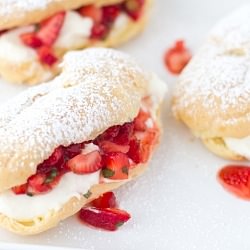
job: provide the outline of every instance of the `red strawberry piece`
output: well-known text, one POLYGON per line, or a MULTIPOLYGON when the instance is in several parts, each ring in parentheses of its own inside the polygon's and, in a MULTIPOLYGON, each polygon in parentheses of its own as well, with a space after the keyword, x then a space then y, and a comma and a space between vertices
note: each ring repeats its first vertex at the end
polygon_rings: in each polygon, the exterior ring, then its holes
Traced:
POLYGON ((38 38, 35 32, 33 32, 29 33, 21 34, 20 37, 23 43, 29 47, 34 48, 38 48, 42 46, 43 44, 40 38, 38 38))
POLYGON ((150 156, 152 148, 152 146, 156 144, 158 140, 159 136, 159 130, 157 129, 148 129, 148 130, 142 133, 140 131, 141 135, 141 139, 139 141, 138 138, 133 138, 130 142, 129 146, 130 146, 129 152, 127 154, 129 158, 133 160, 136 164, 142 163, 146 163, 148 160, 150 156))
POLYGON ((104 6, 102 9, 103 11, 103 15, 102 22, 105 24, 112 24, 118 16, 120 13, 121 9, 119 5, 112 5, 108 6, 104 6))
POLYGON ((145 131, 147 129, 146 122, 150 117, 150 114, 142 109, 140 109, 139 113, 135 119, 134 122, 134 126, 135 130, 140 131, 145 131))
POLYGON ((145 0, 126 0, 123 4, 123 8, 125 11, 132 19, 136 21, 137 20, 140 18, 143 8, 145 0))
POLYGON ((85 207, 87 208, 82 208, 79 215, 81 220, 86 223, 92 226, 103 229, 111 231, 115 231, 116 230, 122 225, 130 219, 132 217, 126 211, 115 208, 103 208, 85 207))
POLYGON ((129 144, 130 148, 127 154, 129 158, 133 160, 136 164, 139 164, 141 161, 141 154, 140 145, 140 141, 136 139, 132 139, 129 144))
POLYGON ((82 149, 84 149, 84 145, 83 143, 80 143, 76 144, 72 144, 69 146, 64 148, 65 150, 64 154, 66 154, 64 155, 70 159, 79 154, 80 154, 82 149))
POLYGON ((97 141, 108 140, 113 140, 113 138, 117 136, 119 134, 120 126, 119 125, 111 127, 108 129, 102 134, 97 138, 97 141))
POLYGON ((223 187, 230 192, 239 197, 248 200, 250 200, 250 167, 244 166, 238 166, 230 165, 221 169, 218 174, 218 178, 223 187))
POLYGON ((52 155, 46 160, 42 163, 38 165, 37 169, 37 173, 46 173, 50 172, 52 168, 56 167, 60 167, 64 162, 64 150, 62 146, 59 146, 59 147, 55 149, 52 155))
POLYGON ((56 63, 58 59, 54 54, 51 48, 46 46, 41 46, 43 47, 38 48, 37 52, 38 54, 38 56, 40 60, 43 64, 47 64, 47 65, 51 66, 56 63))
POLYGON ((99 151, 94 151, 87 154, 80 154, 69 160, 67 164, 68 166, 71 170, 72 171, 77 174, 85 174, 92 173, 97 171, 102 167, 101 162, 102 159, 99 151))
POLYGON ((175 45, 171 48, 166 51, 164 59, 167 69, 173 74, 180 74, 184 68, 188 63, 190 60, 192 56, 190 52, 185 46, 185 44, 183 40, 178 40, 180 41, 176 41, 175 45))
POLYGON ((50 46, 53 45, 56 40, 57 39, 64 22, 65 16, 65 12, 60 12, 45 20, 41 26, 40 30, 37 33, 37 37, 40 38, 44 45, 50 46))
POLYGON ((107 37, 109 30, 108 26, 104 24, 100 23, 96 23, 92 28, 91 33, 91 39, 98 40, 103 40, 107 37))
POLYGON ((101 8, 94 5, 87 5, 89 6, 85 6, 79 9, 79 12, 82 16, 91 18, 95 23, 100 23, 102 19, 103 15, 103 12, 101 8))
POLYGON ((105 193, 98 198, 96 199, 91 202, 91 206, 98 208, 115 208, 117 206, 116 202, 116 198, 113 192, 109 192, 105 193))
POLYGON ((8 31, 9 30, 0 30, 0 36, 8 31))
POLYGON ((51 188, 50 186, 45 184, 46 176, 46 174, 36 174, 30 177, 29 177, 28 181, 28 185, 27 194, 33 195, 36 194, 45 193, 51 190, 51 188))
POLYGON ((128 179, 129 165, 129 160, 126 154, 125 154, 118 152, 116 153, 109 153, 104 155, 103 158, 103 162, 104 168, 102 169, 102 173, 103 177, 116 180, 128 179))
POLYGON ((101 141, 99 144, 99 145, 104 152, 105 153, 118 152, 127 153, 129 150, 129 145, 120 145, 110 141, 101 141))
POLYGON ((26 182, 25 184, 18 186, 13 187, 12 190, 16 195, 26 194, 28 185, 27 184, 26 182))
POLYGON ((119 134, 112 140, 116 143, 122 145, 128 145, 131 138, 133 134, 134 130, 134 123, 132 122, 130 123, 126 123, 120 127, 119 134))

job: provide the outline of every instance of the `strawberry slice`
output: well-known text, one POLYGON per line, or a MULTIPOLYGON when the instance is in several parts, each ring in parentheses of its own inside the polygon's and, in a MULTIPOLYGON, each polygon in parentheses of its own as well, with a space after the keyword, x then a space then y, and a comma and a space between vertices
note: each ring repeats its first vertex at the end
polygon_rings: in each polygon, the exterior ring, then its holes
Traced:
POLYGON ((81 153, 81 150, 84 149, 84 143, 80 143, 76 144, 72 144, 69 146, 64 148, 65 152, 65 156, 69 158, 70 159, 81 153))
POLYGON ((38 165, 37 169, 37 173, 45 173, 45 174, 51 171, 52 168, 56 167, 60 167, 64 162, 64 150, 62 146, 59 146, 59 147, 55 149, 52 155, 46 160, 42 163, 38 165))
POLYGON ((121 10, 120 6, 118 5, 108 5, 110 6, 105 6, 102 8, 103 14, 102 22, 105 24, 112 24, 118 16, 120 14, 121 10))
POLYGON ((180 41, 176 41, 175 45, 171 48, 166 51, 164 59, 167 69, 173 74, 180 74, 184 68, 188 63, 190 60, 192 56, 190 51, 185 47, 185 44, 183 40, 178 40, 180 41))
POLYGON ((117 126, 113 126, 109 128, 96 139, 96 141, 109 140, 113 140, 113 138, 117 136, 119 133, 120 127, 118 124, 117 126))
POLYGON ((91 39, 98 40, 104 40, 107 36, 109 32, 109 27, 106 25, 101 23, 97 23, 92 27, 91 34, 91 39))
POLYGON ((79 12, 82 16, 91 18, 95 23, 100 23, 102 19, 103 15, 103 12, 101 8, 94 5, 88 5, 83 7, 78 10, 79 12))
POLYGON ((37 53, 40 61, 44 64, 51 66, 56 63, 58 59, 57 58, 54 54, 51 48, 47 46, 43 46, 39 48, 38 47, 37 53))
POLYGON ((130 146, 129 152, 127 154, 129 158, 133 160, 136 164, 142 163, 146 163, 149 159, 151 152, 153 144, 154 145, 158 142, 159 136, 159 131, 157 128, 154 128, 150 129, 146 129, 148 130, 144 132, 140 132, 140 140, 137 138, 133 138, 130 142, 129 146, 130 146))
POLYGON ((114 231, 116 230, 122 225, 130 219, 132 217, 126 211, 115 208, 101 208, 87 207, 81 209, 79 215, 80 218, 83 222, 95 227, 103 229, 110 231, 114 231))
POLYGON ((67 164, 71 171, 77 174, 85 174, 92 173, 97 171, 102 168, 101 161, 102 159, 99 151, 94 151, 87 154, 80 154, 69 160, 67 164))
POLYGON ((28 185, 27 194, 32 195, 36 194, 45 193, 51 190, 51 188, 50 186, 45 184, 46 176, 46 174, 36 174, 30 177, 29 177, 28 181, 28 185))
POLYGON ((113 192, 109 192, 105 193, 98 198, 96 199, 91 202, 91 206, 98 208, 115 208, 117 206, 116 202, 116 198, 113 192))
POLYGON ((140 131, 145 131, 147 129, 146 122, 150 117, 150 116, 149 112, 147 112, 142 109, 140 109, 139 113, 135 119, 134 122, 134 126, 135 130, 140 131))
POLYGON ((140 141, 136 139, 132 139, 129 144, 130 148, 127 154, 129 158, 133 160, 136 164, 139 164, 141 161, 141 148, 140 141))
POLYGON ((218 174, 218 178, 223 187, 227 190, 240 198, 247 200, 250 200, 250 167, 244 166, 238 166, 230 165, 221 169, 218 174))
POLYGON ((132 122, 130 123, 126 123, 121 126, 118 134, 113 140, 115 143, 122 145, 128 145, 131 138, 133 134, 134 130, 134 123, 132 122))
POLYGON ((102 141, 98 144, 105 153, 118 152, 124 153, 126 154, 129 150, 129 145, 119 145, 113 142, 107 141, 102 141))
POLYGON ((29 47, 34 48, 38 48, 42 46, 43 44, 43 43, 39 37, 38 38, 35 32, 30 32, 32 33, 28 33, 22 34, 20 35, 20 39, 21 39, 23 43, 29 47))
POLYGON ((65 16, 65 12, 60 12, 45 20, 41 26, 40 30, 37 33, 37 37, 42 41, 44 45, 50 46, 53 45, 56 40, 57 39, 64 22, 65 16))
POLYGON ((117 180, 128 179, 129 165, 129 161, 128 157, 124 154, 119 152, 115 153, 109 153, 103 156, 103 161, 104 167, 102 170, 102 174, 104 178, 107 178, 117 180))
POLYGON ((140 18, 143 8, 145 0, 126 0, 123 4, 123 8, 126 13, 134 20, 136 21, 140 18))
POLYGON ((12 190, 16 195, 19 195, 26 194, 28 185, 27 184, 26 182, 25 184, 18 186, 13 187, 12 190))

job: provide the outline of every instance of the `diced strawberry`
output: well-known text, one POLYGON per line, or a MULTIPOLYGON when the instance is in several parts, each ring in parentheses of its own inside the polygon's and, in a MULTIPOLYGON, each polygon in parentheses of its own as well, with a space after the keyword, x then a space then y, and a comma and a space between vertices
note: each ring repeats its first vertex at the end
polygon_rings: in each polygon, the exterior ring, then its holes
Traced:
POLYGON ((118 126, 113 126, 108 129, 97 138, 97 141, 104 140, 113 140, 113 138, 117 136, 119 133, 120 127, 122 126, 116 125, 118 126))
POLYGON ((102 19, 103 15, 103 12, 101 8, 94 5, 87 5, 89 6, 85 6, 79 9, 79 12, 82 16, 91 18, 95 23, 100 23, 102 19))
POLYGON ((37 173, 46 173, 50 172, 52 168, 56 167, 60 167, 64 162, 64 150, 62 146, 59 146, 59 147, 55 149, 52 155, 46 160, 42 163, 38 165, 37 169, 37 173))
POLYGON ((91 206, 98 208, 115 208, 117 204, 116 203, 116 198, 113 192, 109 192, 105 193, 98 198, 94 200, 91 202, 91 206))
POLYGON ((141 133, 140 137, 141 137, 139 141, 138 138, 135 138, 131 140, 129 145, 130 147, 129 151, 127 154, 129 158, 133 160, 136 164, 142 163, 146 163, 148 160, 149 159, 152 148, 152 146, 156 144, 159 138, 159 130, 157 129, 148 129, 148 130, 144 132, 139 132, 141 133))
POLYGON ((29 176, 28 182, 28 186, 27 193, 32 195, 36 194, 45 193, 51 190, 51 188, 50 186, 45 184, 46 176, 46 174, 36 174, 30 177, 29 176))
POLYGON ((126 211, 115 208, 104 208, 84 207, 86 208, 82 208, 79 215, 81 220, 86 223, 92 226, 103 229, 111 231, 115 231, 116 230, 122 225, 130 219, 132 217, 126 211))
POLYGON ((135 119, 134 122, 134 126, 135 130, 140 131, 145 131, 147 129, 146 122, 149 117, 150 119, 150 115, 147 111, 146 113, 143 109, 140 109, 139 113, 135 119))
POLYGON ((40 38, 44 45, 50 46, 53 45, 56 40, 57 39, 64 22, 65 16, 65 12, 60 12, 45 20, 41 26, 40 30, 37 33, 37 37, 40 38))
POLYGON ((7 32, 9 30, 0 30, 0 36, 7 32))
POLYGON ((64 152, 66 157, 68 157, 70 159, 81 153, 81 151, 84 147, 84 144, 83 143, 80 143, 76 144, 72 144, 69 146, 64 148, 65 152, 64 152))
POLYGON ((119 5, 108 5, 110 6, 105 6, 102 8, 103 12, 103 16, 102 21, 104 24, 112 24, 118 16, 120 13, 121 9, 119 5))
POLYGON ((91 33, 91 39, 99 40, 103 40, 107 37, 109 30, 109 28, 104 24, 100 23, 96 23, 92 28, 91 33))
POLYGON ((131 140, 129 145, 130 147, 130 148, 127 154, 129 158, 133 160, 136 164, 139 164, 141 161, 140 143, 140 141, 136 139, 132 139, 134 140, 131 140))
POLYGON ((69 160, 67 164, 68 164, 68 166, 71 170, 72 171, 77 174, 85 174, 92 173, 97 171, 102 167, 101 162, 102 159, 100 154, 99 151, 94 151, 87 154, 80 154, 69 160))
POLYGON ((126 123, 122 126, 120 127, 119 134, 112 140, 116 143, 122 145, 128 145, 134 130, 134 123, 132 122, 130 123, 126 123))
POLYGON ((103 163, 104 167, 102 170, 102 175, 106 178, 117 180, 128 179, 129 165, 129 161, 128 157, 124 154, 119 152, 120 153, 109 153, 104 155, 103 158, 103 163))
POLYGON ((185 47, 185 44, 183 40, 177 40, 174 46, 166 51, 164 59, 166 67, 172 74, 180 74, 183 69, 188 63, 190 60, 192 56, 190 51, 185 47))
POLYGON ((26 182, 25 184, 18 186, 13 187, 12 190, 16 195, 26 194, 28 185, 27 184, 26 182))
POLYGON ((38 48, 37 52, 38 54, 38 56, 40 60, 43 64, 47 64, 47 65, 51 66, 56 63, 58 59, 54 54, 51 48, 46 46, 41 46, 43 47, 38 48))
POLYGON ((20 37, 23 43, 28 46, 32 48, 38 48, 42 46, 43 44, 40 38, 38 37, 37 36, 35 32, 33 32, 29 33, 21 34, 20 37))
POLYGON ((125 11, 132 19, 136 21, 137 20, 140 18, 143 8, 145 0, 126 0, 123 4, 123 8, 125 11))
POLYGON ((104 152, 105 153, 118 152, 127 153, 129 150, 129 145, 120 145, 110 141, 102 141, 98 144, 104 152))

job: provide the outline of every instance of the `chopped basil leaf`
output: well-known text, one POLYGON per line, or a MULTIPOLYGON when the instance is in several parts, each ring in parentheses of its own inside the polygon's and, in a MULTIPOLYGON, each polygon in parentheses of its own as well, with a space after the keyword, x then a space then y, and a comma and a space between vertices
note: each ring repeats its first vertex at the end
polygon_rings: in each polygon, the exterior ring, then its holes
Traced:
POLYGON ((87 200, 92 194, 92 193, 89 189, 88 192, 83 195, 87 200))
POLYGON ((35 194, 28 192, 26 194, 31 197, 35 194))
POLYGON ((103 168, 105 169, 102 169, 102 174, 105 178, 109 178, 113 176, 114 176, 115 172, 112 170, 107 168, 103 168))
POLYGON ((48 184, 52 182, 57 177, 58 173, 57 169, 55 168, 53 168, 50 172, 49 176, 45 179, 44 184, 48 184))
POLYGON ((123 222, 119 222, 116 224, 116 228, 117 228, 123 225, 125 223, 123 222))
POLYGON ((122 173, 126 174, 127 176, 128 174, 128 168, 129 167, 126 166, 122 167, 122 173))

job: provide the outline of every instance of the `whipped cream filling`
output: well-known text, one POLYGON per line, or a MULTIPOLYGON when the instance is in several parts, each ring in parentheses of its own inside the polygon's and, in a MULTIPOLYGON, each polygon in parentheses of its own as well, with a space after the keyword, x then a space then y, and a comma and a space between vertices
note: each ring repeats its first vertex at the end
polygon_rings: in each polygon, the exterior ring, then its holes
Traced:
POLYGON ((14 194, 11 190, 4 192, 0 195, 0 213, 1 213, 17 220, 25 221, 35 219, 33 218, 45 216, 48 212, 53 210, 57 211, 68 201, 73 197, 76 197, 80 199, 81 195, 85 194, 91 186, 99 183, 99 179, 100 171, 96 172, 91 174, 83 175, 77 175, 71 172, 64 175, 61 179, 58 185, 50 192, 45 194, 37 195, 32 197, 25 195, 18 195, 14 194))
POLYGON ((120 13, 118 17, 116 19, 113 25, 109 35, 110 37, 117 36, 122 32, 123 32, 126 27, 127 27, 130 22, 132 22, 128 15, 124 13, 120 13))
POLYGON ((55 47, 66 48, 78 47, 82 45, 85 40, 90 37, 92 28, 94 23, 92 19, 88 17, 84 17, 79 14, 75 11, 68 11, 65 18, 64 23, 60 32, 59 36, 54 45, 55 47))
POLYGON ((250 159, 250 136, 247 137, 239 139, 233 138, 223 138, 226 145, 229 149, 238 154, 248 159, 250 159))
MULTIPOLYGON (((25 195, 17 195, 11 190, 6 191, 0 194, 0 213, 1 213, 11 218, 22 221, 26 221, 31 220, 38 217, 43 217, 51 211, 57 211, 67 202, 73 197, 80 198, 84 194, 94 185, 99 183, 100 171, 90 174, 82 175, 78 175, 71 172, 64 175, 61 179, 58 185, 51 191, 45 194, 37 195, 32 197, 25 195)), ((151 111, 152 115, 156 117, 156 112, 159 104, 162 100, 165 94, 167 89, 166 84, 159 79, 156 75, 153 75, 151 79, 152 81, 150 84, 150 90, 152 94, 152 99, 154 100, 154 104, 151 111)), ((85 145, 85 147, 82 152, 82 153, 86 154, 99 149, 100 148, 92 143, 90 143, 85 145)), ((153 119, 147 121, 147 126, 152 126, 153 119)), ((115 182, 115 180, 105 179, 105 182, 115 182)), ((129 179, 124 181, 125 182, 129 181, 129 179)))
MULTIPOLYGON (((85 41, 86 43, 91 35, 91 31, 94 24, 93 20, 90 18, 81 16, 78 12, 74 11, 67 11, 63 26, 57 39, 53 47, 58 48, 67 49, 82 47, 85 41)), ((35 49, 26 46, 21 40, 19 35, 35 31, 35 25, 30 26, 13 29, 7 32, 0 36, 0 57, 4 58, 7 60, 17 63, 22 63, 33 60, 38 58, 35 49)), ((131 21, 127 14, 121 13, 116 19, 112 28, 110 32, 110 36, 115 36, 119 34, 131 21)))
POLYGON ((34 49, 30 48, 22 43, 22 42, 19 35, 23 34, 35 31, 34 30, 34 26, 27 26, 29 27, 16 28, 18 29, 11 30, 7 32, 0 36, 0 57, 12 62, 17 63, 29 61, 31 61, 37 58, 37 55, 34 49))

